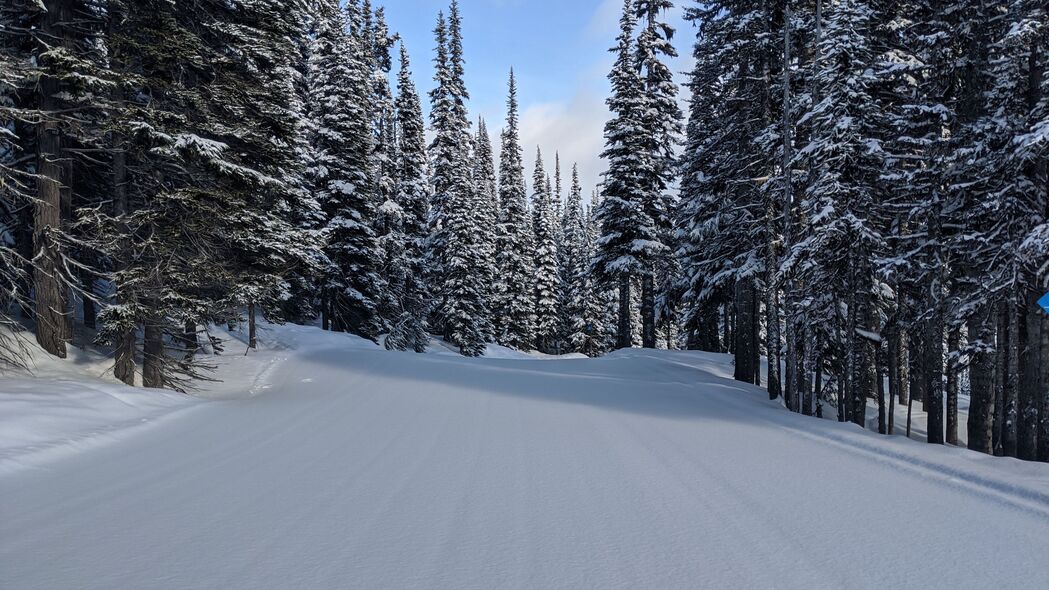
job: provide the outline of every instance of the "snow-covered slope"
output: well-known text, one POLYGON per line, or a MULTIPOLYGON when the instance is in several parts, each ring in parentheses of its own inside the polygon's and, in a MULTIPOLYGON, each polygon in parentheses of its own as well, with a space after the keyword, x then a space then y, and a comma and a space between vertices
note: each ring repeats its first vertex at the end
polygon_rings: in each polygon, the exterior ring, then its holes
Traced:
POLYGON ((0 589, 331 588, 926 588, 1049 588, 1049 467, 874 435, 854 427, 792 415, 768 400, 762 390, 730 381, 724 356, 679 352, 624 351, 603 359, 465 359, 455 355, 392 353, 350 337, 286 326, 265 334, 271 347, 221 369, 238 380, 189 403, 194 407, 127 432, 108 444, 48 458, 31 457, 21 468, 0 473, 0 589))

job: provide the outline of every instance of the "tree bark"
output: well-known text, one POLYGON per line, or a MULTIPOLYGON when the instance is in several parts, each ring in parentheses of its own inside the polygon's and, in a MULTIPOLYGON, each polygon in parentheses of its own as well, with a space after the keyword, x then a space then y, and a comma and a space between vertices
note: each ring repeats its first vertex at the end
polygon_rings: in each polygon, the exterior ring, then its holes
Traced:
POLYGON ((737 281, 735 288, 735 311, 736 319, 734 332, 735 340, 734 357, 735 361, 734 378, 739 381, 754 383, 755 378, 754 353, 756 346, 753 329, 755 313, 754 290, 749 281, 737 281))
MULTIPOLYGON (((62 107, 58 95, 61 90, 59 80, 46 74, 41 76, 38 86, 41 111, 44 120, 37 126, 37 199, 34 204, 33 239, 35 313, 37 341, 46 352, 60 358, 66 358, 66 302, 59 274, 61 254, 55 236, 62 228, 62 193, 69 180, 66 176, 69 168, 62 164, 62 137, 58 122, 50 118, 50 113, 62 107)), ((64 38, 65 25, 71 21, 70 6, 68 0, 47 0, 44 4, 47 10, 41 24, 41 35, 50 40, 64 38)), ((50 58, 42 58, 45 73, 50 58)))
POLYGON ((1025 344, 1020 328, 1022 324, 1020 320, 1016 302, 1010 302, 1008 309, 1008 322, 1009 328, 1006 360, 1007 364, 1004 394, 1002 433, 1001 437, 1002 453, 1006 456, 1017 457, 1018 435, 1018 397, 1020 370, 1020 351, 1025 344))
POLYGON ((945 443, 957 446, 959 442, 958 431, 958 404, 959 382, 958 356, 960 345, 960 335, 957 328, 951 328, 948 334, 948 355, 946 401, 946 432, 945 443))
POLYGON ((977 312, 969 327, 971 344, 973 350, 969 368, 970 382, 970 405, 967 426, 968 439, 967 444, 969 449, 989 454, 993 453, 992 438, 992 416, 994 404, 994 355, 991 351, 994 345, 994 334, 991 322, 994 314, 990 305, 983 305, 977 312))
POLYGON ((155 320, 147 320, 144 330, 143 361, 143 386, 147 388, 163 388, 164 384, 163 374, 164 356, 163 329, 155 320))
POLYGON ((633 335, 631 301, 631 276, 625 274, 620 276, 619 283, 618 314, 618 318, 617 341, 616 348, 621 349, 631 348, 633 345, 633 335))
POLYGON ((655 283, 654 278, 651 273, 647 273, 642 276, 641 284, 642 290, 641 310, 642 322, 642 347, 652 349, 656 348, 656 344, 655 293, 655 283))
POLYGON ((253 302, 248 305, 248 326, 249 332, 248 343, 248 347, 253 350, 257 350, 258 346, 257 335, 257 329, 256 306, 253 302))
POLYGON ((1036 460, 1038 451, 1039 408, 1043 395, 1041 379, 1043 359, 1043 350, 1041 346, 1043 338, 1044 314, 1037 304, 1040 294, 1032 289, 1027 289, 1026 303, 1024 312, 1026 344, 1021 351, 1022 359, 1022 380, 1019 389, 1021 403, 1019 409, 1017 454, 1018 458, 1026 460, 1036 460))

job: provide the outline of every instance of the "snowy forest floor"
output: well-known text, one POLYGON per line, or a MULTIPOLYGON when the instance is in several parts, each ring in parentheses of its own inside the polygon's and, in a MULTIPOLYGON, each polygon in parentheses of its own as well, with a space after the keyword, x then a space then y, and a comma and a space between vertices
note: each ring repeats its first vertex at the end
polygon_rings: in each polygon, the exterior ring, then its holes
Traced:
POLYGON ((336 588, 924 588, 1049 587, 1049 467, 879 435, 849 425, 790 414, 758 388, 732 381, 730 357, 704 353, 629 350, 600 359, 542 358, 493 347, 485 359, 464 359, 435 341, 430 354, 393 353, 352 337, 296 326, 268 326, 262 334, 263 349, 245 356, 234 342, 219 359, 218 382, 190 396, 122 387, 105 374, 106 358, 81 350, 65 361, 37 357, 35 376, 0 378, 0 587, 13 589, 336 588))

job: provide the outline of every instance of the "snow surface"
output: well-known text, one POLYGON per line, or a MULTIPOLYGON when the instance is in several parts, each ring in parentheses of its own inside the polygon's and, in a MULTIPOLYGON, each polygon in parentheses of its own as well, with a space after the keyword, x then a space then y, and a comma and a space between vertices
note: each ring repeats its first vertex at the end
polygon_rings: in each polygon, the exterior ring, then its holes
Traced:
POLYGON ((733 382, 727 356, 698 353, 631 350, 600 359, 531 359, 531 355, 490 349, 493 358, 464 359, 436 344, 429 355, 388 352, 353 337, 288 326, 263 332, 264 350, 244 357, 231 345, 218 372, 228 381, 193 396, 137 391, 101 381, 78 385, 55 368, 40 368, 40 380, 0 379, 0 589, 382 588, 930 588, 1049 588, 1049 467, 860 431, 857 427, 790 414, 758 388, 733 382), (19 441, 25 437, 63 453, 35 453, 19 441), (34 425, 31 419, 64 414, 70 422, 34 425))

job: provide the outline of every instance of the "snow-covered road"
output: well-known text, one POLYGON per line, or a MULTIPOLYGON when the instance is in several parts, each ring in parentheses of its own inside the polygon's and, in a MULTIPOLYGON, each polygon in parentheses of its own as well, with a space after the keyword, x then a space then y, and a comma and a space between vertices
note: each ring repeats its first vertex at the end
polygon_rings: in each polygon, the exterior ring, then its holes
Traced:
POLYGON ((888 588, 1049 588, 1049 468, 871 435, 849 426, 795 416, 764 400, 762 391, 728 381, 716 357, 695 354, 629 352, 598 360, 469 360, 450 355, 391 354, 377 349, 320 347, 297 353, 268 374, 265 392, 249 399, 204 402, 110 444, 0 475, 0 589, 369 589, 434 588, 461 589, 888 588))

